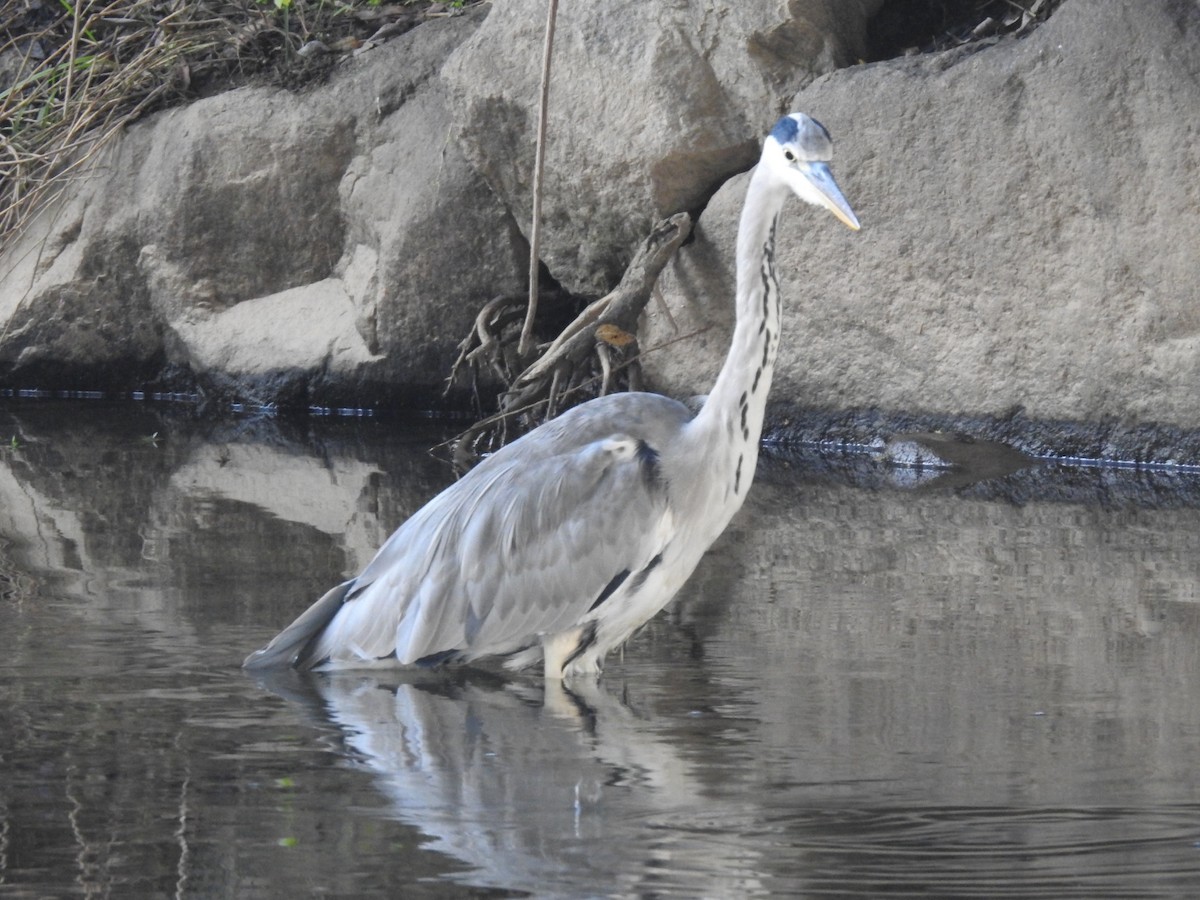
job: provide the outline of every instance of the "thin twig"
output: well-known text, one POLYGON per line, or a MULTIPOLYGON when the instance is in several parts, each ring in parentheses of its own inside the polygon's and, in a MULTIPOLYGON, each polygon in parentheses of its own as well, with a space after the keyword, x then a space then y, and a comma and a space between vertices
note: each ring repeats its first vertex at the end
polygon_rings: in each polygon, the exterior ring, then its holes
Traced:
POLYGON ((610 389, 612 373, 612 367, 611 352, 609 346, 602 341, 596 344, 596 351, 600 361, 602 369, 602 379, 599 391, 599 396, 605 396, 610 389))
POLYGON ((529 271, 529 296, 526 316, 518 346, 518 354, 524 358, 531 352, 533 344, 533 325, 537 310, 538 297, 542 191, 548 116, 548 107, 551 61, 558 0, 548 0, 548 7, 541 76, 538 123, 534 161, 529 271))

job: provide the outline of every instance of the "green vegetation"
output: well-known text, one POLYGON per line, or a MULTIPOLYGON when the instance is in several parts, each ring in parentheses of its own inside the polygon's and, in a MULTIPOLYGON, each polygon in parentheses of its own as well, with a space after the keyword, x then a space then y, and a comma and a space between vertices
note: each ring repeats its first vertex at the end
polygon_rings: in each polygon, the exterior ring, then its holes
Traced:
POLYGON ((0 3, 0 244, 19 230, 35 210, 56 196, 65 184, 105 143, 129 124, 150 111, 219 90, 248 77, 268 77, 290 86, 300 86, 325 74, 340 55, 353 50, 384 28, 390 36, 402 32, 428 16, 446 14, 459 4, 432 4, 424 0, 387 4, 374 0, 46 0, 40 3, 0 3))

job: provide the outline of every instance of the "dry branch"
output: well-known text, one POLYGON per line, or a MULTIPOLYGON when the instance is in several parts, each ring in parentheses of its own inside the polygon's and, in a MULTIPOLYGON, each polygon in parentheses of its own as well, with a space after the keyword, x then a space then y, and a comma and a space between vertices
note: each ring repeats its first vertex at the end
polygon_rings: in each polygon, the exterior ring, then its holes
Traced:
POLYGON ((532 215, 530 239, 529 286, 528 305, 519 343, 519 353, 524 356, 529 353, 533 346, 532 337, 538 302, 538 286, 542 199, 542 193, 547 135, 550 74, 558 0, 548 0, 547 19, 545 30, 540 88, 533 182, 532 215))
POLYGON ((562 400, 578 401, 611 390, 615 373, 620 369, 635 388, 640 380, 637 369, 638 345, 635 337, 638 319, 647 304, 663 267, 691 232, 692 224, 689 214, 682 212, 658 223, 639 248, 616 289, 588 306, 544 349, 538 359, 511 380, 506 377, 505 352, 518 338, 502 331, 511 324, 521 299, 513 296, 498 297, 488 303, 477 317, 475 328, 462 343, 451 379, 460 374, 464 366, 489 365, 509 386, 500 398, 499 412, 480 421, 448 443, 453 445, 456 460, 462 464, 484 447, 495 447, 505 443, 510 423, 532 426, 552 417, 562 400))

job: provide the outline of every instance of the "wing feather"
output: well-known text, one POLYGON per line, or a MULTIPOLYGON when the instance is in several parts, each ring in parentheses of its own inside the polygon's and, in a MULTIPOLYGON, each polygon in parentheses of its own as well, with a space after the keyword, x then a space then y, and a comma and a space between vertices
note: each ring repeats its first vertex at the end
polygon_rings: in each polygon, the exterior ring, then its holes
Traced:
POLYGON ((345 603, 311 646, 311 661, 333 660, 334 664, 366 663, 393 655, 404 665, 447 651, 460 651, 467 658, 514 652, 532 644, 541 635, 565 630, 583 621, 598 597, 621 570, 640 571, 660 552, 668 510, 669 485, 658 472, 661 448, 691 415, 684 406, 654 395, 622 394, 572 410, 492 456, 417 512, 395 532, 347 592, 345 603), (625 430, 614 433, 612 422, 619 421, 625 430))

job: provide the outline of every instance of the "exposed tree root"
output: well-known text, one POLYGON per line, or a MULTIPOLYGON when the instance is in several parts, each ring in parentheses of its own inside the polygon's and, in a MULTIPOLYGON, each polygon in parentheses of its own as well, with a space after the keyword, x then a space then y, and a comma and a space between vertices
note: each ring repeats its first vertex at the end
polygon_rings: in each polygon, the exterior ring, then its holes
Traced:
POLYGON ((679 213, 656 224, 636 253, 616 289, 588 306, 551 342, 538 348, 538 356, 514 376, 516 349, 526 298, 513 295, 497 296, 480 311, 473 329, 460 345, 460 353, 449 378, 451 385, 469 369, 487 368, 507 386, 499 398, 499 411, 475 424, 449 442, 456 462, 463 465, 481 452, 504 445, 511 429, 521 432, 553 417, 562 408, 617 390, 640 389, 641 381, 636 333, 639 316, 647 304, 662 269, 691 232, 692 222, 688 213, 679 213))

